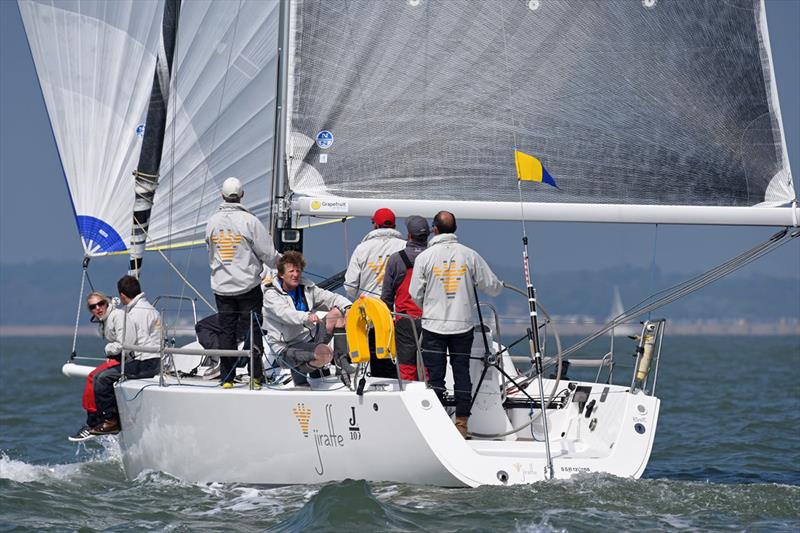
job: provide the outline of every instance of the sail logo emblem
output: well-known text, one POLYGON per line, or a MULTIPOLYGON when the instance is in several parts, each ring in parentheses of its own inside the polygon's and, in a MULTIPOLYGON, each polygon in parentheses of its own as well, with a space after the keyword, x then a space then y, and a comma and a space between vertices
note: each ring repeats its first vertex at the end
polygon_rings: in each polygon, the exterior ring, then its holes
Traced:
POLYGON ((443 261, 444 267, 433 267, 433 276, 442 284, 448 299, 454 299, 459 285, 464 278, 466 271, 466 265, 457 266, 455 260, 443 261))
POLYGON ((387 256, 378 256, 377 260, 373 261, 368 261, 366 266, 370 270, 375 274, 376 278, 376 282, 378 286, 382 286, 386 266, 387 256))
POLYGON ((216 245, 223 264, 228 265, 231 263, 236 254, 238 247, 241 242, 241 235, 231 230, 226 231, 224 230, 220 230, 218 235, 211 234, 210 240, 216 245))
POLYGON ((145 128, 145 124, 139 124, 136 128, 135 132, 137 137, 142 138, 144 134, 145 128))
POLYGON ((308 408, 302 403, 298 403, 292 410, 295 417, 298 421, 299 425, 304 437, 308 437, 309 431, 310 421, 312 410, 308 408))
POLYGON ((309 204, 310 210, 315 212, 334 213, 347 213, 349 209, 348 201, 321 199, 314 198, 309 204))
POLYGON ((334 141, 334 136, 331 131, 325 130, 321 130, 316 136, 316 143, 319 148, 323 149, 327 149, 331 147, 334 141))

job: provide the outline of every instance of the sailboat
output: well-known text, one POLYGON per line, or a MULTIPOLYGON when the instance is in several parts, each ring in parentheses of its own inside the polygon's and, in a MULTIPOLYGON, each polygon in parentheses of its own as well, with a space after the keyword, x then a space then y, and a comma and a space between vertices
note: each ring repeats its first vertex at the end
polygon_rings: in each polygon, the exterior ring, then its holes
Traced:
MULTIPOLYGON (((763 0, 674 2, 642 0, 488 2, 415 0, 360 1, 244 0, 237 2, 122 1, 109 3, 18 0, 87 258, 132 251, 131 270, 147 275, 139 251, 198 246, 225 176, 236 175, 246 183, 251 210, 270 225, 279 249, 302 249, 303 231, 321 221, 371 215, 376 206, 392 208, 398 216, 431 215, 444 208, 465 219, 543 221, 759 225, 793 228, 699 278, 619 315, 594 337, 726 273, 797 236, 798 208, 785 145, 763 0), (556 187, 541 182, 522 186, 515 176, 514 150, 533 155, 555 179, 556 187), (151 114, 154 98, 166 104, 151 114)), ((451 486, 516 485, 598 471, 637 479, 645 471, 653 445, 661 405, 656 390, 665 320, 646 320, 641 328, 632 376, 611 375, 610 358, 580 359, 574 354, 585 342, 564 350, 556 334, 555 353, 541 357, 536 322, 529 331, 531 369, 516 368, 489 303, 483 306, 474 347, 472 440, 463 440, 426 382, 370 377, 362 367, 363 385, 346 387, 333 376, 315 382, 312 390, 295 388, 280 369, 268 388, 223 390, 199 378, 166 372, 150 380, 121 380, 116 389, 123 430, 119 437, 126 474, 159 469, 187 480, 278 484, 323 482, 350 478, 451 486), (596 380, 562 379, 560 359, 598 368, 596 380)), ((195 345, 179 348, 166 343, 159 350, 166 359, 210 355, 195 345)), ((85 375, 90 368, 73 359, 63 367, 68 375, 85 375)), ((520 298, 535 301, 531 282, 520 298)))
MULTIPOLYGON (((606 322, 611 322, 625 313, 625 309, 622 300, 618 286, 614 286, 613 298, 610 313, 606 322)), ((626 324, 615 325, 615 327, 609 331, 609 335, 614 336, 624 336, 631 337, 637 335, 641 329, 634 324, 628 323, 626 324)))

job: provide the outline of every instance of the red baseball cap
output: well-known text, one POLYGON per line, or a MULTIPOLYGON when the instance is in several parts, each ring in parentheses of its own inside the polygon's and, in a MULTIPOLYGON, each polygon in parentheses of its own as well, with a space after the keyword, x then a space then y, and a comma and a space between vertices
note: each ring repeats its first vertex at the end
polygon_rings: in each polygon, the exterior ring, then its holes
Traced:
POLYGON ((381 227, 395 228, 395 215, 391 209, 385 208, 381 208, 376 210, 371 220, 375 224, 381 227))

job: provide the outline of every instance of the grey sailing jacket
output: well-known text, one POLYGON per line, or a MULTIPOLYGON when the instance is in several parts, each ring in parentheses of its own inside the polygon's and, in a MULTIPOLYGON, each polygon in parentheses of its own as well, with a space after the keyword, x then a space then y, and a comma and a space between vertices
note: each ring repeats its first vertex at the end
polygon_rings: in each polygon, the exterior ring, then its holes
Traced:
POLYGON ((454 334, 466 332, 474 326, 473 309, 475 302, 473 286, 492 296, 499 294, 503 287, 502 283, 491 270, 489 266, 477 252, 459 243, 455 234, 440 234, 431 238, 427 249, 416 258, 409 288, 410 295, 423 311, 422 320, 423 329, 442 334, 454 334))
MULTIPOLYGON (((162 334, 160 314, 145 297, 145 293, 140 293, 125 306, 125 312, 122 316, 122 320, 114 326, 119 332, 118 343, 123 337, 124 330, 124 340, 121 344, 155 347, 160 347, 162 334)), ((141 361, 160 357, 159 353, 149 353, 133 351, 126 353, 126 357, 136 359, 141 361)), ((120 353, 123 346, 119 345, 120 353)))
POLYGON ((310 341, 312 337, 311 332, 312 324, 308 321, 311 313, 318 310, 330 310, 336 307, 343 311, 352 304, 346 297, 318 287, 312 282, 302 278, 299 285, 303 286, 305 298, 310 311, 297 311, 291 297, 281 286, 279 278, 275 276, 269 284, 265 286, 263 315, 267 332, 267 342, 274 353, 281 354, 292 344, 310 341))
POLYGON ((261 281, 263 264, 275 269, 280 254, 276 252, 265 226, 240 203, 223 202, 209 220, 206 229, 206 241, 208 248, 211 271, 211 288, 215 294, 231 296, 245 293, 257 286, 261 281))
POLYGON ((380 297, 382 287, 385 265, 390 255, 405 248, 406 242, 398 231, 392 228, 379 228, 371 231, 363 238, 361 243, 357 246, 352 255, 345 276, 345 288, 348 295, 353 298, 364 292, 369 296, 380 297))

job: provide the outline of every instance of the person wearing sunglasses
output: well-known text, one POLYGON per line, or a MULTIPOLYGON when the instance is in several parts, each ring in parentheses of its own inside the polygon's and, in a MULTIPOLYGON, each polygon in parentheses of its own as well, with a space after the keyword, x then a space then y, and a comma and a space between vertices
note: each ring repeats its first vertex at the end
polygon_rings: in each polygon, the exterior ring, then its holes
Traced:
POLYGON ((69 441, 78 442, 92 438, 91 429, 103 422, 97 411, 94 386, 97 375, 109 368, 119 365, 122 346, 119 340, 122 336, 124 313, 121 309, 117 309, 115 304, 105 293, 98 291, 93 291, 87 297, 87 307, 91 315, 91 321, 98 324, 98 331, 100 335, 107 343, 104 350, 107 360, 88 374, 86 381, 82 401, 83 407, 87 414, 86 423, 74 434, 69 437, 69 441))

